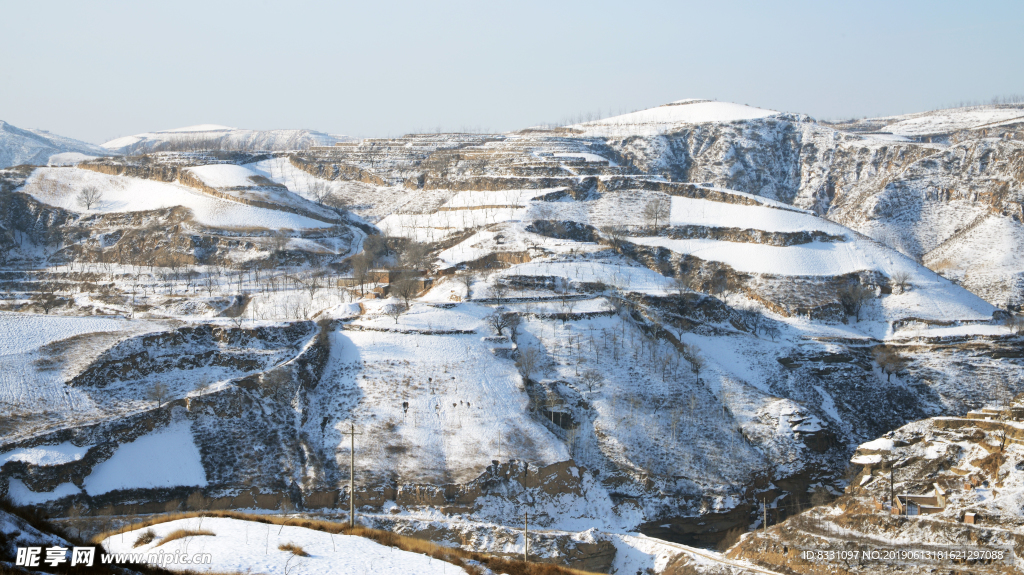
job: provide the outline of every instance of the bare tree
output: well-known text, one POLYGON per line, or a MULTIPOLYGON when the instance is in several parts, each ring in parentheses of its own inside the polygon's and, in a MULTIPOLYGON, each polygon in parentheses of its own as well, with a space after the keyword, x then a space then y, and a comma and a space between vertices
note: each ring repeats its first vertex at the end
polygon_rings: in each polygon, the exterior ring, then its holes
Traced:
POLYGON ((589 393, 593 393, 594 387, 603 381, 603 375, 598 371, 594 369, 587 369, 580 374, 579 378, 582 385, 586 386, 589 393))
POLYGON ((683 295, 690 290, 689 286, 692 278, 690 273, 688 272, 679 271, 671 280, 671 288, 679 295, 683 295))
POLYGON ((887 381, 891 381, 891 375, 906 369, 910 361, 898 354, 894 348, 886 345, 881 345, 874 348, 872 352, 875 360, 879 365, 883 372, 887 374, 887 381))
POLYGON ((503 308, 499 308, 495 311, 484 318, 486 322, 499 336, 503 336, 503 330, 509 327, 512 321, 512 317, 519 317, 513 312, 508 312, 503 308))
POLYGON ((517 342, 520 328, 523 320, 519 314, 510 314, 507 320, 507 328, 509 332, 509 336, 512 342, 517 342))
POLYGON ((524 376, 529 378, 538 367, 540 362, 541 356, 540 352, 536 349, 531 347, 520 348, 516 364, 524 376))
POLYGON ((659 229, 659 225, 669 219, 670 201, 665 198, 657 197, 648 201, 643 208, 643 215, 646 225, 655 230, 659 229))
POLYGON ((459 283, 465 286, 466 290, 466 300, 470 299, 472 284, 475 279, 475 274, 468 272, 461 274, 457 275, 455 279, 459 283))
POLYGON ((31 299, 34 306, 42 309, 47 316, 49 311, 63 304, 64 300, 55 295, 52 291, 48 291, 45 285, 42 293, 34 294, 31 299))
POLYGON ((901 270, 894 273, 891 277, 892 284, 898 288, 900 294, 904 293, 910 285, 910 275, 908 271, 901 270))
POLYGON ((751 309, 752 310, 744 310, 740 312, 744 324, 750 329, 752 334, 756 336, 758 332, 763 330, 766 322, 764 316, 755 310, 751 309))
POLYGON ((161 407, 163 402, 167 399, 169 392, 168 388, 162 383, 158 381, 152 383, 146 392, 146 398, 158 403, 158 407, 161 407))
POLYGON ((315 178, 307 178, 307 190, 309 194, 316 203, 322 205, 327 198, 332 194, 332 186, 327 182, 323 180, 315 178))
POLYGON ((360 286, 360 296, 364 296, 364 287, 369 279, 369 273, 372 261, 372 257, 364 251, 352 257, 349 261, 352 268, 352 272, 353 280, 360 286))
POLYGON ((500 281, 496 281, 490 288, 490 295, 494 298, 499 299, 503 299, 507 297, 509 290, 508 286, 504 283, 500 281))
POLYGON ((1010 332, 1016 335, 1020 335, 1024 330, 1024 316, 1011 314, 1004 320, 1004 324, 1010 332))
POLYGON ((392 293, 403 300, 407 309, 410 305, 410 300, 416 297, 419 292, 419 280, 411 274, 407 273, 402 273, 396 281, 391 284, 392 293))
POLYGON ((769 337, 770 337, 773 342, 780 334, 780 329, 773 323, 768 323, 763 329, 763 333, 769 337))
POLYGON ((79 205, 87 210, 90 210, 102 200, 102 192, 97 188, 93 186, 87 186, 80 191, 76 196, 76 200, 79 205))
POLYGON ((699 377, 700 373, 706 364, 705 360, 699 355, 699 350, 695 347, 690 345, 684 344, 681 353, 684 359, 689 363, 691 370, 695 375, 699 382, 699 377))
POLYGON ((271 234, 270 239, 271 246, 274 253, 281 253, 285 251, 290 237, 282 230, 278 230, 271 234))
POLYGON ((384 307, 383 312, 386 315, 394 319, 396 324, 398 324, 400 316, 408 309, 404 304, 400 303, 392 303, 384 307))
POLYGON ((409 269, 418 270, 427 269, 429 248, 426 244, 414 241, 409 241, 403 248, 400 259, 401 265, 409 269))
POLYGON ((625 240, 625 236, 619 228, 610 225, 608 226, 603 226, 601 230, 608 242, 613 248, 617 248, 621 247, 625 240))
POLYGON ((874 296, 874 292, 869 288, 858 283, 850 283, 840 289, 837 295, 840 303, 843 307, 847 315, 853 315, 858 322, 864 302, 868 300, 874 296))
POLYGON ((315 297, 315 295, 323 286, 324 273, 322 271, 318 271, 311 274, 302 281, 303 288, 308 292, 311 300, 315 297))

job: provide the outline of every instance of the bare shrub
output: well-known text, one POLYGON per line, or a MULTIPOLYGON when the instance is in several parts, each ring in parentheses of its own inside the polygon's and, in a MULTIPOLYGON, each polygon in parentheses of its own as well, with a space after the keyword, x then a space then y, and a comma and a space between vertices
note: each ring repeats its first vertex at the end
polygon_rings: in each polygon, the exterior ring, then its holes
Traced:
POLYGON ((722 540, 716 545, 716 549, 723 552, 727 550, 738 542, 739 542, 740 538, 746 531, 742 526, 738 526, 726 531, 722 540))
POLYGON ((905 369, 909 365, 909 361, 897 353, 894 348, 886 345, 881 345, 874 348, 872 352, 875 360, 883 372, 887 374, 887 381, 891 381, 891 375, 899 372, 905 369))
POLYGON ((209 498, 203 495, 201 491, 196 490, 187 497, 186 502, 186 508, 192 510, 205 510, 210 507, 212 500, 209 498))
POLYGON ((304 549, 303 547, 295 543, 290 542, 288 543, 280 544, 277 549, 291 553, 294 555, 302 557, 308 557, 309 555, 304 549))
POLYGON ((188 537, 201 536, 215 536, 214 532, 208 530, 198 529, 200 530, 183 529, 179 529, 174 531, 162 538, 160 543, 156 546, 161 546, 172 541, 188 537))
POLYGON ((150 543, 156 539, 157 537, 156 533, 151 529, 149 529, 144 532, 140 534, 133 544, 133 549, 150 543))
POLYGON ((830 491, 825 486, 819 486, 814 489, 811 499, 812 506, 816 507, 826 505, 832 501, 833 497, 830 491))

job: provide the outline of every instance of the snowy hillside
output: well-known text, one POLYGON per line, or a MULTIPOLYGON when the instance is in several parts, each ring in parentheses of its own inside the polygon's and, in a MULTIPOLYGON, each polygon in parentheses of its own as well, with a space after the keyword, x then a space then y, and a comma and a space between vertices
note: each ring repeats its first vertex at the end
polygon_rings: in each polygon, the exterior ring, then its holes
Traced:
POLYGON ((190 209, 196 222, 207 226, 219 228, 244 228, 257 226, 269 229, 304 229, 327 228, 330 224, 291 213, 252 206, 209 196, 183 185, 136 178, 121 178, 75 168, 48 168, 36 170, 28 180, 23 190, 46 204, 84 213, 132 213, 180 206, 190 209), (82 190, 90 186, 103 190, 102 198, 88 210, 76 200, 82 190))
MULTIPOLYGON (((835 124, 736 104, 689 100, 597 122, 503 134, 418 134, 307 148, 315 135, 202 126, 143 135, 109 143, 154 151, 57 167, 0 171, 0 294, 0 409, 0 492, 59 516, 80 509, 106 509, 111 516, 207 508, 344 515, 353 501, 364 523, 464 548, 515 554, 523 515, 540 531, 539 556, 596 571, 687 568, 677 561, 731 569, 748 566, 697 548, 724 545, 765 516, 807 506, 815 493, 839 494, 848 484, 847 468, 856 447, 919 419, 961 414, 1023 389, 1022 320, 1011 312, 1023 286, 1020 131, 1013 118, 967 110, 835 124)), ((227 523, 189 545, 252 545, 245 526, 227 523)), ((224 563, 222 569, 280 570, 287 556, 270 553, 257 564, 224 563)), ((339 558, 311 533, 310 570, 339 558)))
POLYGON ((109 150, 95 145, 50 133, 46 131, 17 128, 6 122, 0 120, 0 168, 24 164, 41 165, 57 165, 72 164, 92 158, 111 154, 109 150))
MULTIPOLYGON (((257 572, 272 575, 297 574, 320 575, 360 575, 373 572, 381 575, 436 574, 466 574, 463 569, 428 556, 388 547, 362 537, 327 533, 297 526, 279 526, 235 519, 214 517, 176 520, 110 537, 102 542, 113 553, 183 552, 190 557, 197 553, 209 553, 213 561, 203 568, 217 572, 257 572), (171 541, 164 545, 161 539, 178 530, 204 531, 210 533, 171 541), (157 534, 153 542, 138 546, 132 545, 147 528, 157 534), (306 554, 298 555, 278 547, 292 543, 306 554)), ((171 569, 192 569, 193 565, 172 565, 171 569)))
POLYGON ((112 152, 127 153, 139 153, 169 150, 185 151, 199 149, 244 150, 299 150, 314 146, 329 146, 337 142, 351 141, 347 136, 331 135, 311 130, 299 129, 260 130, 242 129, 210 124, 199 125, 120 137, 104 143, 101 147, 112 152))

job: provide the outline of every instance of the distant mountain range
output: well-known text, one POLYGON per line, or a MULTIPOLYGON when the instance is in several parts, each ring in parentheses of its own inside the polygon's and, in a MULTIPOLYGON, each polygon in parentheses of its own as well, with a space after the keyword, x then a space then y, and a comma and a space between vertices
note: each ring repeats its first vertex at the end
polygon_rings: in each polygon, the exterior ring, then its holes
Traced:
POLYGON ((181 128, 145 133, 117 138, 102 144, 103 149, 116 153, 142 153, 158 151, 188 151, 194 149, 213 149, 246 151, 265 150, 275 151, 304 149, 313 146, 330 146, 337 142, 352 141, 348 136, 334 135, 305 129, 255 130, 234 128, 217 125, 205 124, 181 128))
POLYGON ((0 120, 0 168, 24 164, 42 165, 72 163, 99 156, 110 155, 110 152, 96 145, 51 133, 44 130, 22 129, 0 120))

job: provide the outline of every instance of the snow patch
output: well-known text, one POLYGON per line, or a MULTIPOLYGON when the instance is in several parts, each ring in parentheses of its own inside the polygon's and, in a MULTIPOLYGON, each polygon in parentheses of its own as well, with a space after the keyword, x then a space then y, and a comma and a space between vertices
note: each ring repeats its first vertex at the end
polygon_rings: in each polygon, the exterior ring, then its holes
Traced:
POLYGON ((177 422, 160 430, 141 437, 132 442, 120 445, 111 458, 97 465, 85 479, 85 489, 92 496, 100 495, 114 490, 182 486, 206 486, 207 482, 199 451, 195 443, 188 422, 177 422))

